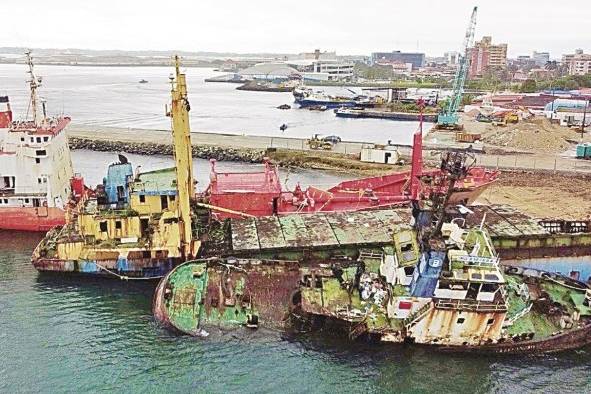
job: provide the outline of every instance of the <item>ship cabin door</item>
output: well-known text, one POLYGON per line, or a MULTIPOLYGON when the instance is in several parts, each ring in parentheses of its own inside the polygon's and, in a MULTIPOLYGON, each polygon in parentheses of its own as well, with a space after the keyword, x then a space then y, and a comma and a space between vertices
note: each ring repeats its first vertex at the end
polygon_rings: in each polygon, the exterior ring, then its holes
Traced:
POLYGON ((166 195, 162 195, 160 196, 161 202, 161 209, 164 210, 168 209, 168 200, 166 195))
POLYGON ((149 218, 140 218, 140 227, 141 235, 143 236, 147 236, 149 228, 149 218))
POLYGON ((118 202, 125 202, 126 199, 125 190, 123 186, 117 186, 117 194, 118 202))
POLYGON ((466 295, 466 299, 476 300, 477 296, 479 292, 480 286, 482 284, 478 283, 469 283, 468 290, 466 295))
POLYGON ((384 163, 386 164, 390 164, 390 160, 392 155, 391 152, 386 152, 385 155, 384 163))

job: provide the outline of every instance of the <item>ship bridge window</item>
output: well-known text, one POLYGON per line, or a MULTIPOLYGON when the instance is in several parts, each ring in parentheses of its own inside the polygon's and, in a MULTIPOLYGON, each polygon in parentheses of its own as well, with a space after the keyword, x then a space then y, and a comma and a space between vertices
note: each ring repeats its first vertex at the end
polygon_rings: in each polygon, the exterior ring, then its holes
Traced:
POLYGON ((31 137, 30 140, 31 143, 34 143, 34 137, 31 137))
POLYGON ((49 138, 50 137, 47 136, 43 137, 43 141, 46 142, 50 141, 49 140, 49 138))
POLYGON ((15 187, 15 177, 13 176, 3 176, 0 183, 0 189, 6 188, 10 189, 15 187))
POLYGON ((490 281, 499 281, 499 277, 495 274, 485 274, 484 276, 485 280, 490 281))
POLYGON ((461 317, 457 319, 457 324, 463 324, 465 322, 465 318, 461 317))
POLYGON ((22 136, 20 140, 22 141, 20 142, 23 142, 25 141, 25 138, 23 137, 22 136))
POLYGON ((484 283, 481 287, 481 292, 493 293, 497 291, 499 287, 499 285, 498 284, 484 283))
POLYGON ((46 150, 36 150, 36 155, 39 156, 46 156, 47 154, 46 150))
POLYGON ((36 140, 37 143, 41 143, 42 140, 41 137, 37 137, 36 140))
POLYGON ((408 252, 412 250, 412 243, 405 243, 407 244, 402 244, 400 248, 402 252, 408 252))
POLYGON ((453 282, 445 280, 440 280, 438 284, 438 288, 443 289, 462 291, 467 290, 468 286, 467 282, 453 282))
POLYGON ((415 267, 413 266, 408 266, 403 268, 404 270, 405 275, 408 276, 412 275, 414 273, 415 267))

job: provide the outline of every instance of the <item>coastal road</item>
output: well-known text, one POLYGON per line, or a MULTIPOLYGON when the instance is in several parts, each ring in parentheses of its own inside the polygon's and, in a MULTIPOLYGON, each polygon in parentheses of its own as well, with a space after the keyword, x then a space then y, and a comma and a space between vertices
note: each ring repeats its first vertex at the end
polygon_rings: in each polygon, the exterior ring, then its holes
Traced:
MULTIPOLYGON (((491 168, 526 170, 541 170, 591 173, 591 161, 580 160, 562 155, 517 153, 501 154, 494 154, 476 153, 477 164, 491 168)), ((305 139, 299 138, 276 137, 199 132, 192 132, 191 136, 193 145, 206 145, 224 148, 241 148, 262 150, 272 147, 303 151, 310 150, 305 139)), ((144 143, 171 144, 171 134, 169 130, 161 130, 91 126, 79 124, 73 124, 68 129, 69 137, 80 138, 98 141, 115 141, 125 143, 144 143)), ((331 152, 346 154, 359 154, 364 142, 342 142, 335 145, 331 152)), ((425 144, 424 155, 425 160, 436 159, 438 150, 446 146, 435 146, 431 144, 425 144)), ((398 146, 399 152, 403 155, 410 155, 411 146, 398 146)))

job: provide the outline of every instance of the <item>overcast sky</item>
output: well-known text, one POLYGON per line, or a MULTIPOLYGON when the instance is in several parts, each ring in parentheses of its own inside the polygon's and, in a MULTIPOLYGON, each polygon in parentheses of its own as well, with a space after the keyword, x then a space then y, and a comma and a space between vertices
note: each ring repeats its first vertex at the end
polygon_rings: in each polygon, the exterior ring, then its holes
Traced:
POLYGON ((423 0, 297 0, 293 1, 249 0, 142 0, 1 0, 2 9, 0 46, 18 46, 51 48, 142 49, 247 52, 281 52, 296 53, 315 49, 336 50, 338 54, 364 54, 388 50, 421 51, 434 56, 449 50, 459 50, 472 8, 479 5, 476 38, 492 34, 494 42, 508 43, 510 56, 530 54, 532 50, 549 51, 554 59, 581 47, 587 52, 591 51, 591 1, 575 0, 564 2, 557 0, 497 0, 481 1, 449 0, 445 1, 423 0))

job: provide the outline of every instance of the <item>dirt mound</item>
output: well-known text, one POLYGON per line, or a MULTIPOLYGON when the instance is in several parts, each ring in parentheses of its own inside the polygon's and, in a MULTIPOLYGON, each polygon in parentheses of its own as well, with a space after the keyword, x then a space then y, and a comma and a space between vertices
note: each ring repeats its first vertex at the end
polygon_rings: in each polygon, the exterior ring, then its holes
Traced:
POLYGON ((569 149, 577 134, 570 129, 550 123, 548 119, 536 117, 529 120, 523 120, 516 124, 512 124, 505 126, 496 126, 488 125, 482 139, 486 143, 499 146, 541 152, 553 153, 562 152, 569 149))
POLYGON ((591 211, 591 176, 566 176, 562 174, 556 174, 536 172, 503 172, 498 181, 489 187, 477 201, 481 203, 509 204, 530 215, 537 218, 557 218, 577 220, 588 218, 591 211))

